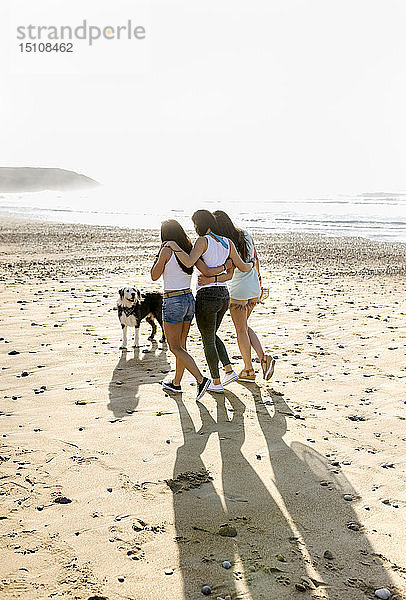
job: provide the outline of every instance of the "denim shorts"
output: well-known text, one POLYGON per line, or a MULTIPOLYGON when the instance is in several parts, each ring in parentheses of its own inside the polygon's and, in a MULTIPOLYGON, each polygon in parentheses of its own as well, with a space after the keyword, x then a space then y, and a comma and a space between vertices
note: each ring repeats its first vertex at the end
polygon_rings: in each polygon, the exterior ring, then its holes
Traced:
POLYGON ((182 323, 186 321, 192 321, 195 313, 195 300, 193 294, 189 293, 190 294, 182 294, 168 298, 164 298, 163 303, 162 316, 164 322, 176 324, 177 323, 182 323))

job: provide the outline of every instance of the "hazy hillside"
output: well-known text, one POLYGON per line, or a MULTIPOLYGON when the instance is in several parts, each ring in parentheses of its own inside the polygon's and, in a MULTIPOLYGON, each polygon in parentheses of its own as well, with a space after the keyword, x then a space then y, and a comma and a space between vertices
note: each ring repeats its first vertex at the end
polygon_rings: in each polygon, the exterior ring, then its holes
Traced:
POLYGON ((62 169, 52 168, 9 167, 0 167, 0 192, 6 193, 29 192, 33 192, 47 190, 56 190, 63 191, 83 189, 99 185, 97 182, 86 176, 75 172, 62 169))

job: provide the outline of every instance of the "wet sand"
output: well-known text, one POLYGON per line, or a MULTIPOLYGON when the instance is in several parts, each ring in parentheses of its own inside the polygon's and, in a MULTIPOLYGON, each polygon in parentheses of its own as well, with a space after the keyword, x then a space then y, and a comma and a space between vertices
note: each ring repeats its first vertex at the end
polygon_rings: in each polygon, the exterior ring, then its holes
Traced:
MULTIPOLYGON (((1 538, 0 593, 2 598, 41 598, 171 600, 203 598, 202 586, 211 586, 211 598, 264 600, 296 598, 371 600, 377 588, 389 588, 392 599, 406 599, 405 513, 406 371, 406 244, 306 235, 254 234, 269 298, 253 312, 252 325, 268 351, 279 357, 274 378, 265 383, 258 372, 256 384, 232 383, 224 396, 206 394, 198 404, 191 376, 185 375, 182 396, 170 397, 162 392, 160 382, 171 374, 175 361, 165 345, 148 342, 149 325, 142 323, 140 349, 120 351, 121 331, 115 309, 117 290, 125 284, 148 290, 160 288, 149 279, 149 268, 159 246, 158 232, 1 219, 1 369, 0 532, 1 538), (223 560, 231 562, 231 569, 222 568, 223 560)), ((228 314, 220 331, 237 370, 242 366, 231 319, 228 314)), ((189 347, 199 364, 206 369, 198 330, 193 323, 189 347)))

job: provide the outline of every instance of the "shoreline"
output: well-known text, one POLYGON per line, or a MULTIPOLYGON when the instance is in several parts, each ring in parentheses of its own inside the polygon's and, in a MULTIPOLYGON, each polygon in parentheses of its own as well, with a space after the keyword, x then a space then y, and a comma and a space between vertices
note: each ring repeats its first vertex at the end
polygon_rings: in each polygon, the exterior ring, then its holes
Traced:
MULTIPOLYGON (((244 207, 240 202, 238 206, 228 206, 228 211, 236 216, 241 221, 240 225, 254 232, 273 235, 296 233, 306 233, 330 237, 359 238, 373 241, 394 242, 406 243, 406 215, 393 216, 392 221, 386 221, 383 215, 370 215, 365 219, 358 215, 355 209, 354 216, 343 218, 343 214, 332 215, 329 221, 323 211, 329 205, 319 201, 321 213, 315 212, 311 202, 298 203, 296 206, 307 205, 310 210, 306 218, 302 210, 295 209, 295 202, 286 203, 292 205, 290 212, 270 210, 264 211, 259 207, 259 212, 256 218, 248 217, 244 207), (403 230, 396 228, 403 226, 403 230)), ((188 229, 191 225, 190 220, 184 209, 175 210, 168 214, 156 214, 156 219, 152 225, 150 219, 145 220, 146 214, 94 211, 89 212, 71 209, 55 208, 48 208, 36 209, 30 206, 24 209, 28 217, 20 210, 14 213, 12 207, 8 207, 9 213, 2 212, 6 207, 0 207, 0 218, 25 219, 40 222, 108 227, 112 226, 120 228, 135 230, 139 228, 147 230, 159 229, 161 221, 171 217, 181 221, 182 225, 188 229), (35 210, 39 213, 34 216, 35 210), (49 218, 44 218, 47 213, 49 218), (61 220, 60 215, 65 215, 61 220)), ((332 204, 340 205, 336 201, 332 204)), ((209 210, 215 207, 210 205, 209 210)), ((280 205, 285 203, 275 202, 280 205)))
MULTIPOLYGON (((197 405, 192 377, 185 375, 182 397, 168 397, 159 383, 173 372, 174 359, 166 346, 148 342, 149 325, 141 324, 141 349, 120 351, 121 330, 114 307, 122 284, 136 284, 142 291, 158 287, 149 280, 149 269, 159 243, 158 232, 78 225, 1 219, 0 306, 2 374, 1 448, 0 591, 5 599, 39 600, 56 597, 86 600, 94 596, 115 600, 135 597, 144 600, 201 600, 203 585, 211 585, 213 598, 240 600, 290 600, 298 593, 316 600, 373 600, 376 588, 388 587, 392 600, 406 599, 406 553, 400 532, 406 521, 406 493, 404 488, 406 345, 404 322, 406 244, 324 238, 312 235, 254 235, 270 297, 253 311, 252 324, 268 352, 279 356, 274 377, 267 383, 258 374, 256 384, 231 383, 223 399, 207 393, 197 405), (223 560, 232 562, 229 570, 221 567, 223 560)), ((220 331, 236 370, 242 366, 231 317, 226 315, 220 331)), ((199 332, 193 322, 188 344, 198 364, 207 373, 199 332)))

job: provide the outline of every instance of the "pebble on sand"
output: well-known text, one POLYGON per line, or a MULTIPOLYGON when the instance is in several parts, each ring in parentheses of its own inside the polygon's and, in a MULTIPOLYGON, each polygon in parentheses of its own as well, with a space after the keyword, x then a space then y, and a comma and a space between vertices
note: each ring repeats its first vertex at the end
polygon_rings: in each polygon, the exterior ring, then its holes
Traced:
POLYGON ((202 594, 207 596, 210 595, 211 595, 211 591, 212 591, 210 586, 206 585, 202 587, 202 594))
POLYGON ((235 537, 237 536, 237 532, 236 528, 227 524, 225 524, 220 526, 220 528, 218 532, 220 536, 227 537, 235 537))
POLYGON ((352 501, 353 499, 353 498, 351 494, 345 494, 344 496, 344 500, 348 501, 352 501))
POLYGON ((223 561, 222 563, 222 567, 225 569, 230 569, 232 566, 230 562, 228 561, 223 561))
POLYGON ((54 503, 61 504, 68 504, 72 502, 72 500, 67 498, 67 497, 62 496, 58 496, 54 499, 54 503))
POLYGON ((277 556, 276 554, 276 559, 281 562, 287 562, 285 556, 284 556, 280 554, 278 554, 277 556))
POLYGON ((386 588, 382 588, 375 590, 375 596, 383 600, 388 600, 391 594, 389 590, 386 588))
POLYGON ((173 569, 169 568, 166 568, 164 572, 165 572, 165 575, 172 575, 174 573, 173 569))

